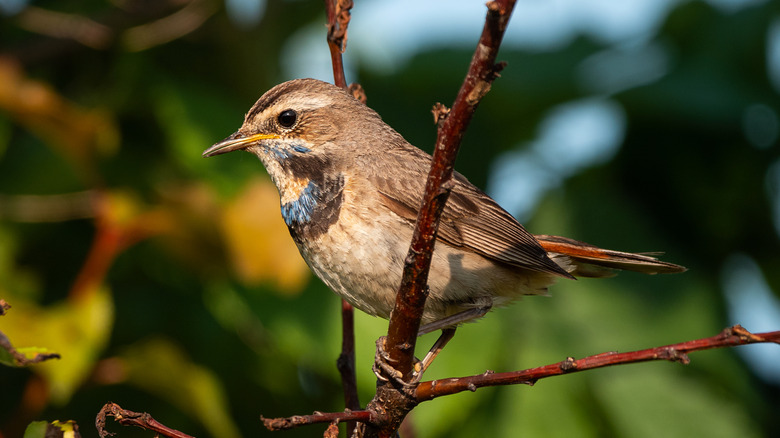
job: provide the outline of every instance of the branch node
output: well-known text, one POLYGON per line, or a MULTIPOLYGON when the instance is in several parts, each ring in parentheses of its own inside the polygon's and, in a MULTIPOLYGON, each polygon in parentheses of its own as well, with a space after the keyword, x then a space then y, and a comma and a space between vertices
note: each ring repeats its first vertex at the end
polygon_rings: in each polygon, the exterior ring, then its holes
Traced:
POLYGON ((690 359, 687 354, 683 353, 678 350, 674 348, 666 348, 659 351, 658 357, 661 359, 679 363, 686 365, 690 363, 690 359))
POLYGON ((762 337, 752 333, 743 327, 739 323, 738 325, 733 326, 726 330, 731 334, 739 337, 743 342, 747 341, 758 342, 766 342, 766 339, 762 337))
POLYGON ((446 119, 450 112, 450 108, 439 102, 438 102, 432 107, 432 112, 434 119, 435 124, 439 126, 443 123, 446 119))
POLYGON ((490 73, 489 81, 493 82, 492 81, 500 77, 501 77, 500 72, 507 66, 507 62, 505 61, 500 61, 494 65, 490 73))
POLYGON ((563 372, 569 372, 577 369, 577 364, 576 360, 572 357, 567 357, 564 361, 560 362, 559 367, 563 372))

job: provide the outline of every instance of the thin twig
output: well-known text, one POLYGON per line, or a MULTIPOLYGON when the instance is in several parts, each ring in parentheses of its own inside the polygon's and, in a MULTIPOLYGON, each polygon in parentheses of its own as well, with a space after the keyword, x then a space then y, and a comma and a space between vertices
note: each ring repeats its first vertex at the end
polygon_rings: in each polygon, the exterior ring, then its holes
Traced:
POLYGON ((780 331, 753 334, 738 325, 725 329, 715 336, 658 347, 623 353, 611 352, 603 353, 576 360, 570 357, 561 362, 540 367, 520 371, 501 373, 487 372, 479 375, 422 382, 417 388, 416 396, 418 403, 443 396, 465 391, 476 391, 479 387, 521 384, 533 385, 537 381, 544 378, 610 366, 660 360, 665 360, 687 364, 691 361, 686 354, 697 351, 757 343, 780 343, 780 331))
POLYGON ((41 352, 35 353, 34 357, 28 358, 25 354, 18 351, 4 333, 0 331, 0 350, 4 350, 11 358, 10 362, 15 366, 20 367, 28 366, 52 359, 59 359, 62 357, 57 353, 47 353, 41 352))
POLYGON ((366 422, 371 421, 371 413, 365 410, 354 411, 346 410, 344 412, 324 413, 316 412, 311 415, 300 415, 282 418, 270 418, 260 417, 266 428, 271 431, 290 429, 305 425, 326 423, 343 422, 356 422, 354 421, 366 422))
MULTIPOLYGON (((350 19, 350 11, 353 5, 352 0, 325 0, 325 5, 328 22, 327 40, 330 51, 334 77, 334 84, 344 89, 348 89, 343 65, 342 54, 346 48, 347 30, 350 19)), ((341 378, 346 408, 356 412, 360 407, 357 386, 355 359, 354 314, 354 307, 342 299, 342 350, 337 361, 337 365, 341 378)), ((351 435, 356 425, 355 421, 349 421, 346 426, 347 430, 347 435, 351 435)), ((356 89, 349 90, 354 94, 356 89)))
POLYGON ((140 413, 126 410, 114 403, 106 403, 96 417, 96 427, 101 438, 115 435, 105 429, 107 416, 113 416, 117 422, 123 425, 129 425, 138 427, 155 432, 159 436, 174 438, 195 438, 177 430, 170 428, 155 420, 152 416, 147 413, 140 413))
MULTIPOLYGON (((354 313, 353 307, 347 302, 342 300, 342 350, 337 361, 337 368, 340 372, 346 408, 355 411, 360 410, 360 404, 357 389, 355 357, 354 313)), ((351 420, 347 425, 348 436, 355 427, 355 423, 351 420)))
POLYGON ((346 90, 347 84, 344 72, 342 54, 346 50, 347 34, 347 29, 351 17, 350 11, 353 6, 353 0, 325 0, 325 5, 328 22, 328 28, 327 39, 330 51, 334 75, 334 84, 346 90))

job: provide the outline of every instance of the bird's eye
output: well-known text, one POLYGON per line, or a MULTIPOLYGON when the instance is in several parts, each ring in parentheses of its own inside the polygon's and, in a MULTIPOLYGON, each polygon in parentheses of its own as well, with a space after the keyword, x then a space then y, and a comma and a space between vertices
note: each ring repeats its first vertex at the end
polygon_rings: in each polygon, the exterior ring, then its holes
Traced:
POLYGON ((279 115, 277 119, 279 124, 283 127, 288 128, 292 127, 295 123, 297 119, 297 113, 291 109, 283 110, 279 115))

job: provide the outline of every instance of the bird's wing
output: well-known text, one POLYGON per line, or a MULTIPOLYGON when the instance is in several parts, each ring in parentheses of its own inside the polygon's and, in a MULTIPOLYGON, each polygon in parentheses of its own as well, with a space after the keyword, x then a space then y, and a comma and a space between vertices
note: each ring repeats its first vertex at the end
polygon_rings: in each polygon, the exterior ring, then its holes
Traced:
MULTIPOLYGON (((453 178, 454 186, 441 217, 437 238, 451 246, 470 250, 487 258, 516 267, 563 276, 571 277, 566 271, 548 257, 546 252, 533 236, 513 217, 488 196, 469 182, 465 177, 456 172, 453 178)), ((399 216, 413 224, 417 217, 430 164, 430 156, 421 151, 403 148, 386 152, 382 157, 381 171, 371 178, 385 206, 399 216)))

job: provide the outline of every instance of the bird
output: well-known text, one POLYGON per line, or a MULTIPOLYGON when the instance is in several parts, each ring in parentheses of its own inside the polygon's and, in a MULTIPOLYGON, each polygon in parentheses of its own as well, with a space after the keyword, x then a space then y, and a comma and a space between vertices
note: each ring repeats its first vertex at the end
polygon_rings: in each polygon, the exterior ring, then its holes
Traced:
MULTIPOLYGON (((249 109, 239 130, 202 152, 205 158, 243 149, 257 156, 280 193, 281 216, 307 265, 329 288, 359 310, 388 320, 393 309, 432 157, 408 142, 373 110, 340 87, 314 79, 294 79, 271 88, 249 109)), ((683 272, 685 267, 656 259, 652 253, 633 253, 603 249, 566 237, 530 234, 512 215, 458 172, 454 172, 451 193, 441 216, 428 279, 429 293, 422 316, 420 334, 442 329, 452 333, 460 324, 481 318, 491 309, 505 306, 523 296, 547 294, 547 288, 561 278, 612 276, 619 269, 651 274, 683 272)))

